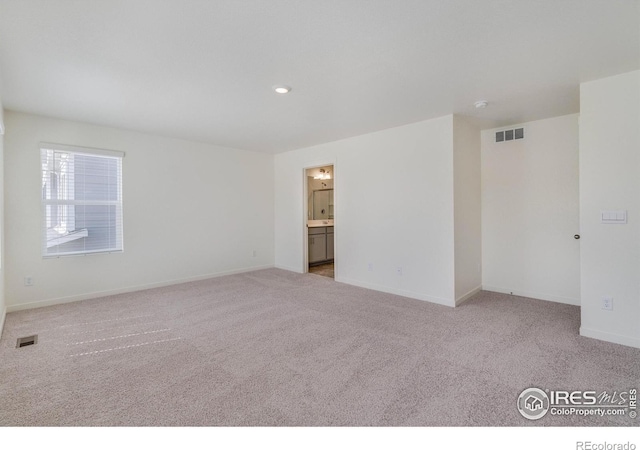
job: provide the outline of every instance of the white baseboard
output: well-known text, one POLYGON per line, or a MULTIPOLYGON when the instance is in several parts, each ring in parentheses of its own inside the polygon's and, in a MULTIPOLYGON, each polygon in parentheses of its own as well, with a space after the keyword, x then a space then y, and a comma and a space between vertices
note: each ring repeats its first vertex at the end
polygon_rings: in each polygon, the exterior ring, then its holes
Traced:
POLYGON ((640 348, 640 339, 632 337, 606 332, 591 329, 582 327, 580 329, 580 335, 586 337, 600 340, 622 345, 638 348, 640 348))
POLYGON ((79 301, 127 293, 190 282, 197 281, 229 275, 251 272, 264 269, 273 268, 273 265, 266 265, 247 268, 230 270, 221 272, 191 277, 142 285, 131 286, 112 290, 100 291, 77 295, 43 300, 39 301, 7 306, 6 312, 11 312, 42 307, 79 301))
POLYGON ((429 302, 451 307, 455 306, 455 303, 448 299, 425 295, 420 293, 389 287, 347 278, 337 277, 336 276, 335 281, 364 288, 396 295, 429 302))
POLYGON ((488 291, 515 295, 525 297, 561 303, 577 306, 580 306, 580 299, 565 297, 554 295, 535 292, 527 291, 520 291, 515 289, 509 288, 504 288, 492 286, 483 285, 482 290, 488 291))
POLYGON ((5 320, 6 318, 7 308, 3 308, 3 309, 0 313, 0 339, 2 338, 2 334, 4 327, 5 320))
POLYGON ((482 286, 480 285, 455 300, 455 306, 458 306, 464 302, 478 293, 482 290, 482 286))
POLYGON ((276 264, 274 267, 278 269, 286 270, 289 271, 297 273, 302 273, 304 272, 299 269, 301 268, 296 268, 282 265, 276 264))

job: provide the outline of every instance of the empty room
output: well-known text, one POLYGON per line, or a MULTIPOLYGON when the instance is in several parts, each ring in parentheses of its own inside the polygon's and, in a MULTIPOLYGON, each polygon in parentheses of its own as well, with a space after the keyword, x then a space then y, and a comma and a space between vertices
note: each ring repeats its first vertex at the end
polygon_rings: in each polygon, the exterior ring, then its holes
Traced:
POLYGON ((0 0, 0 425, 7 427, 258 427, 621 427, 618 431, 638 429, 636 394, 640 381, 640 3, 634 0, 448 1, 173 0, 0 0))

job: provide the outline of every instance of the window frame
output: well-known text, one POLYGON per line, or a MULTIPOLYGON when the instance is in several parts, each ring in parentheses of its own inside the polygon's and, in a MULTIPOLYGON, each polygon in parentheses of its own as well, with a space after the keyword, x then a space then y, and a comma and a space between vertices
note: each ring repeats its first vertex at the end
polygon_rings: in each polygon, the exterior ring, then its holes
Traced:
MULTIPOLYGON (((60 144, 41 142, 39 146, 40 153, 41 191, 41 252, 43 259, 77 256, 84 256, 92 254, 100 254, 123 253, 124 247, 123 192, 122 192, 124 152, 87 147, 83 147, 60 144), (117 200, 106 200, 46 199, 43 190, 43 180, 45 175, 43 165, 43 155, 44 151, 49 151, 94 157, 105 157, 115 159, 117 166, 117 200), (47 206, 60 206, 60 204, 70 206, 98 206, 102 205, 115 206, 117 219, 116 223, 116 247, 88 250, 74 251, 52 254, 47 254, 47 249, 54 245, 47 246, 49 240, 49 230, 55 227, 48 227, 47 206)), ((65 234, 53 239, 58 241, 55 245, 60 245, 79 238, 88 237, 88 229, 78 230, 65 229, 65 234)), ((67 174, 67 183, 72 182, 75 175, 75 166, 72 174, 67 174)), ((75 210, 72 218, 75 225, 75 210)))

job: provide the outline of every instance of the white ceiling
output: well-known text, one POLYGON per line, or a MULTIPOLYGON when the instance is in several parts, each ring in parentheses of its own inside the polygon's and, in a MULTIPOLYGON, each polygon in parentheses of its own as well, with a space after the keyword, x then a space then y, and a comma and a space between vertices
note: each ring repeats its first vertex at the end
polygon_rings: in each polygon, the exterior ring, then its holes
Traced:
POLYGON ((160 0, 0 0, 0 94, 4 108, 240 148, 275 153, 453 113, 492 119, 497 126, 571 113, 579 111, 579 83, 640 68, 640 17, 638 0, 160 0), (290 95, 276 95, 270 88, 279 82, 294 87, 290 95), (491 103, 485 110, 474 110, 473 102, 484 98, 491 103))

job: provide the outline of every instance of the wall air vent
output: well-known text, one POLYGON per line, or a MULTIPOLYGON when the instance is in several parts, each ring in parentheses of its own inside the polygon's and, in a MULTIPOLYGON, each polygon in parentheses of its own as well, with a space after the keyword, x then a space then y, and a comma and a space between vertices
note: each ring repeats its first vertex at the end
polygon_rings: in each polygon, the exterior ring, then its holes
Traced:
POLYGON ((515 129, 505 130, 496 132, 495 142, 500 142, 524 139, 524 128, 517 128, 515 129))
POLYGON ((16 348, 19 348, 37 344, 38 339, 38 335, 31 335, 33 336, 22 337, 17 339, 17 343, 16 348))

